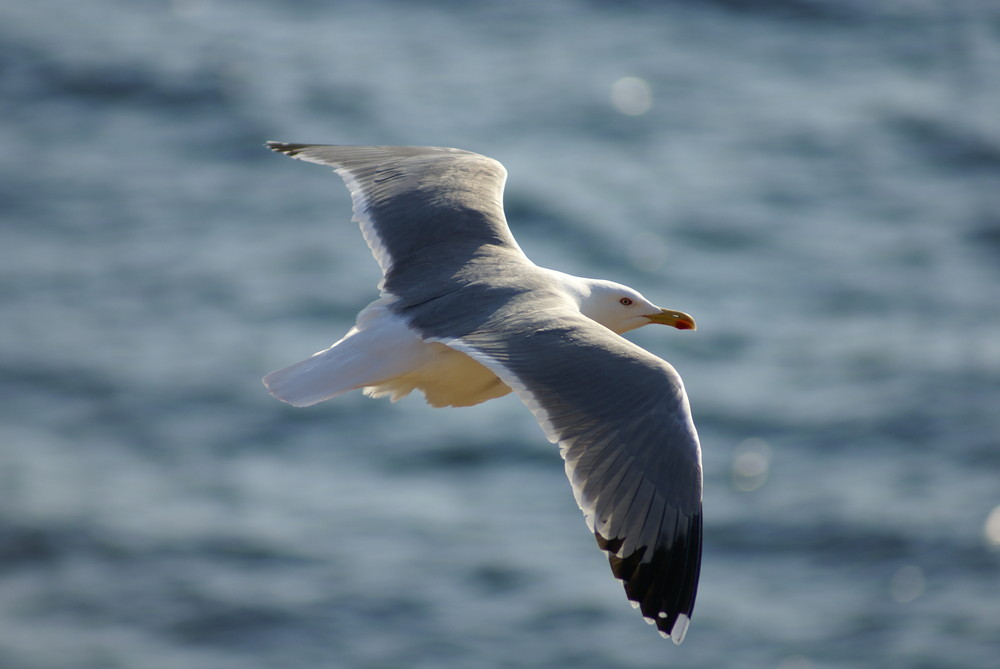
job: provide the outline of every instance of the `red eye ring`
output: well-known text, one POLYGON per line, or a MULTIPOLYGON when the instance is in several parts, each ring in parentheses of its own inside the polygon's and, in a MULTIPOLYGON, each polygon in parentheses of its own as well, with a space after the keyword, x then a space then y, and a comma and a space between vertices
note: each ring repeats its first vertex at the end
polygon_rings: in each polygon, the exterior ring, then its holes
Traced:
POLYGON ((623 297, 618 301, 624 306, 630 306, 633 304, 633 300, 627 297, 623 297))

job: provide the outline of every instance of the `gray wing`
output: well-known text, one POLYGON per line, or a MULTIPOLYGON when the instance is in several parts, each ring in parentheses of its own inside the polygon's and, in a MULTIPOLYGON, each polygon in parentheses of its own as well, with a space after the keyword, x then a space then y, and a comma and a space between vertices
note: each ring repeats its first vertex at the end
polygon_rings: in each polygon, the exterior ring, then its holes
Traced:
POLYGON ((268 148, 298 159, 332 167, 345 181, 351 193, 355 219, 384 274, 383 289, 411 303, 418 303, 437 296, 436 291, 447 290, 448 280, 486 247, 493 256, 500 254, 526 261, 507 225, 502 207, 502 195, 507 172, 500 163, 488 157, 458 149, 431 147, 347 146, 294 144, 267 142, 268 148))
POLYGON ((702 478, 700 446, 681 379, 672 366, 585 317, 560 313, 558 318, 530 317, 514 323, 507 321, 502 331, 482 329, 442 342, 479 360, 512 388, 535 415, 550 440, 559 443, 574 494, 601 549, 607 553, 614 576, 623 581, 628 599, 638 604, 645 618, 677 643, 682 641, 693 610, 700 570, 702 538, 702 478))

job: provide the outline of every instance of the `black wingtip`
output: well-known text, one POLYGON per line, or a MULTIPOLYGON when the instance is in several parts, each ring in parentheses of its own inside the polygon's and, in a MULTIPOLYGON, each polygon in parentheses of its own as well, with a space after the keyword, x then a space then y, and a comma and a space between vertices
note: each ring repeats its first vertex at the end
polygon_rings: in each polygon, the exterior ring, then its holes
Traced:
POLYGON ((294 157, 295 156, 310 145, 306 144, 292 143, 286 143, 274 141, 266 141, 265 146, 273 151, 294 157))
POLYGON ((628 599, 638 605, 646 620, 655 624, 661 633, 679 644, 683 639, 693 611, 700 573, 702 545, 702 518, 700 510, 678 527, 675 535, 666 546, 655 547, 651 556, 646 559, 647 547, 642 547, 627 556, 617 556, 623 544, 623 539, 608 540, 595 533, 600 548, 608 553, 610 565, 614 576, 623 582, 628 599))

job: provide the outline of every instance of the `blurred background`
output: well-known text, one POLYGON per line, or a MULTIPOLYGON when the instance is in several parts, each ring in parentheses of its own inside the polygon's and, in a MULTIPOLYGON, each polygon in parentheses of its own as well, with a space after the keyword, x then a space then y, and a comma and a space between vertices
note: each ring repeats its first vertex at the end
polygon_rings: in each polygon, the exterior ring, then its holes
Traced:
POLYGON ((983 668, 1000 656, 1000 9, 993 0, 760 0, 397 2, 294 0, 36 0, 0 4, 0 668, 71 669, 575 667, 983 668), (375 295, 379 272, 351 219, 348 192, 332 172, 269 153, 263 141, 445 145, 479 151, 507 165, 507 217, 524 250, 542 266, 630 283, 658 303, 694 314, 696 334, 649 328, 631 338, 674 364, 685 378, 704 447, 706 540, 701 590, 690 633, 680 648, 662 639, 631 609, 576 508, 557 451, 512 396, 467 409, 430 410, 418 396, 393 404, 352 395, 298 411, 268 397, 258 378, 331 344, 375 295))

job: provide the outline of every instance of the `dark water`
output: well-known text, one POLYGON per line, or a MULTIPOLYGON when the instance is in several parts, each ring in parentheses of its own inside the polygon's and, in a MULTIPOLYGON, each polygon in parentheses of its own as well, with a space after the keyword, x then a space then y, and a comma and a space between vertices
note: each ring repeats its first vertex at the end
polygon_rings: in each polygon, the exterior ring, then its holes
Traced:
POLYGON ((848 0, 484 3, 36 0, 0 4, 0 667, 18 669, 574 667, 978 668, 999 666, 1000 623, 1000 5, 989 0, 848 0), (269 399, 258 377, 331 343, 374 295, 378 272, 350 218, 347 193, 331 173, 266 152, 265 141, 432 144, 479 150, 507 164, 507 213, 523 248, 543 266, 631 283, 659 303, 691 312, 699 332, 638 331, 633 339, 674 363, 685 377, 705 449, 706 541, 701 593, 687 642, 678 648, 656 635, 627 604, 576 509, 558 457, 526 410, 510 397, 465 410, 431 410, 415 397, 394 405, 353 395, 304 411, 269 399))

